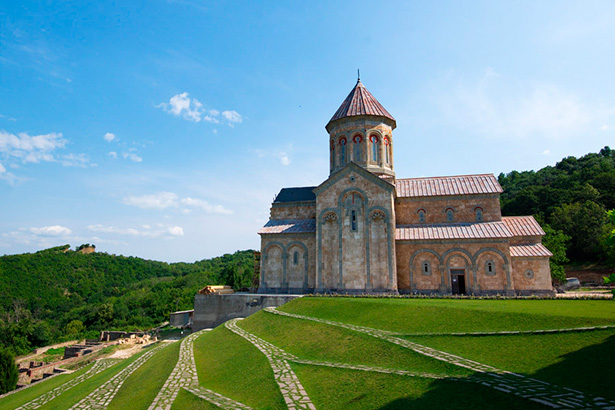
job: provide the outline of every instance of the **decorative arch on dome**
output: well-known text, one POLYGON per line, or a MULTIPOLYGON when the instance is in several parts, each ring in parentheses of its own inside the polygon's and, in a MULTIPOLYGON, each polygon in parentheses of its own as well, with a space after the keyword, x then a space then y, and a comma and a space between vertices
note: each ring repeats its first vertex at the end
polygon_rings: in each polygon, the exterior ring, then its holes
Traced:
POLYGON ((379 146, 380 138, 377 134, 372 133, 369 138, 370 143, 371 147, 370 152, 371 150, 371 158, 373 162, 378 163, 379 161, 379 146))

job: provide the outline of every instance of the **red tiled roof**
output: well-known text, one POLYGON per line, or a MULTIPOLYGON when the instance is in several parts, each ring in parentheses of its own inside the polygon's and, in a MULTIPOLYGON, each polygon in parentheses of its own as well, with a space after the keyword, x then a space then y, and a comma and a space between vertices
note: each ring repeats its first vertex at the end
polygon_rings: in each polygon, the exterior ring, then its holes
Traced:
POLYGON ((371 115, 385 117, 395 122, 395 120, 392 116, 376 99, 363 85, 359 79, 357 83, 333 116, 327 125, 336 120, 346 117, 365 115, 371 115))
POLYGON ((268 234, 291 233, 314 233, 316 230, 316 224, 315 219, 308 219, 304 220, 269 220, 266 225, 258 231, 258 234, 268 234))
POLYGON ((512 217, 503 217, 502 220, 507 226, 513 234, 513 236, 541 236, 545 235, 545 233, 540 226, 533 216, 514 216, 512 217))
POLYGON ((441 196, 458 195, 479 194, 502 193, 503 191, 497 180, 493 174, 482 174, 478 175, 469 175, 421 178, 397 179, 396 182, 397 197, 418 197, 441 196))
POLYGON ((534 243, 536 244, 512 245, 510 247, 510 251, 511 257, 549 257, 553 255, 545 246, 540 243, 534 243))
POLYGON ((479 223, 447 224, 417 225, 400 225, 396 226, 396 240, 430 240, 453 239, 481 239, 504 238, 509 238, 513 236, 505 224, 501 222, 483 222, 479 223))

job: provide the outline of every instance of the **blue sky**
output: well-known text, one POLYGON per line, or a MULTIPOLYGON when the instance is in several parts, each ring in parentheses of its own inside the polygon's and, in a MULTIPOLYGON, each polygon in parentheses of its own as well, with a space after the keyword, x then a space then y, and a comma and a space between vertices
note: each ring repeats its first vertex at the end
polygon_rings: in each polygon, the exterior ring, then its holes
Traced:
POLYGON ((0 2, 0 255, 35 251, 55 245, 94 243, 99 251, 166 261, 192 261, 259 246, 258 230, 267 220, 272 199, 282 187, 317 185, 328 176, 328 139, 324 127, 356 82, 356 69, 360 68, 362 82, 398 121, 394 136, 396 174, 400 178, 538 169, 571 154, 577 156, 615 145, 615 52, 615 3, 611 1, 431 2, 322 2, 153 0, 122 2, 96 1, 0 2))

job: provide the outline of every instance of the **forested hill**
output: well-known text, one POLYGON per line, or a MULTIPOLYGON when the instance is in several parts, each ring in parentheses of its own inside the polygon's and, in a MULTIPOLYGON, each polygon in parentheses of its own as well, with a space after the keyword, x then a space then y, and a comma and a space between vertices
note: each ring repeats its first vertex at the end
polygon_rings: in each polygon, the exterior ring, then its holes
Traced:
POLYGON ((606 146, 597 153, 591 153, 579 158, 571 156, 563 159, 554 166, 548 166, 537 171, 511 172, 507 174, 500 174, 498 179, 504 191, 501 197, 502 212, 504 216, 521 215, 534 215, 548 229, 560 230, 570 238, 566 241, 568 258, 573 262, 590 262, 615 263, 614 248, 608 248, 605 243, 606 237, 613 228, 609 224, 605 211, 615 208, 615 151, 606 146))
POLYGON ((193 263, 180 263, 170 264, 136 258, 97 253, 84 254, 76 251, 69 250, 69 244, 29 254, 12 255, 0 257, 0 347, 10 347, 18 354, 25 353, 32 348, 60 340, 86 336, 93 337, 102 329, 146 329, 157 325, 168 318, 169 311, 192 309, 195 293, 206 284, 228 284, 238 289, 250 286, 253 272, 253 251, 243 251, 193 263))

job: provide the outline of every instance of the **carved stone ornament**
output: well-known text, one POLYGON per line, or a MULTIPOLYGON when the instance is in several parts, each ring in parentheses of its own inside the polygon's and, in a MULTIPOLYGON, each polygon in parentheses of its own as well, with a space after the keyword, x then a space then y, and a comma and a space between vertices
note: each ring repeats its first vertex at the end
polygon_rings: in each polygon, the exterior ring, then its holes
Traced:
POLYGON ((386 216, 384 212, 379 210, 378 210, 371 212, 371 218, 373 221, 377 221, 385 219, 386 216))
POLYGON ((326 213, 323 218, 324 222, 335 222, 337 219, 337 215, 334 213, 326 213))

